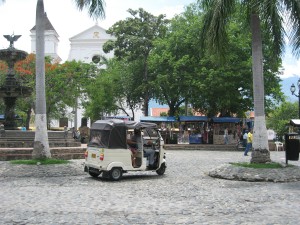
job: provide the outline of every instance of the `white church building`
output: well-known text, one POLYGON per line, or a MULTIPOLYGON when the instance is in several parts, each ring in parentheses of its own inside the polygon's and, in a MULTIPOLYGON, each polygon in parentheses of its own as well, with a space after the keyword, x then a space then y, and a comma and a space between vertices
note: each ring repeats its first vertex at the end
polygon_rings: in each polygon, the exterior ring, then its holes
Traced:
MULTIPOLYGON (((85 62, 86 63, 96 62, 99 56, 104 56, 107 58, 111 58, 114 56, 113 52, 107 53, 109 54, 103 52, 103 44, 109 40, 113 40, 115 38, 106 32, 106 30, 101 27, 96 23, 95 25, 70 38, 70 49, 68 57, 68 61, 72 61, 72 60, 85 62)), ((47 16, 46 17, 45 42, 45 55, 50 56, 56 61, 61 62, 61 59, 57 53, 59 40, 59 36, 52 25, 47 16)), ((70 109, 70 113, 72 110, 74 113, 74 124, 70 123, 73 119, 69 118, 69 127, 73 127, 77 128, 81 126, 81 120, 83 116, 83 110, 80 105, 80 102, 78 102, 76 109, 70 109)), ((31 52, 35 53, 36 34, 35 27, 30 30, 31 34, 31 52)), ((135 114, 136 120, 139 120, 142 115, 142 111, 138 110, 135 114)), ((88 126, 90 126, 90 122, 88 119, 88 126)), ((54 125, 58 127, 58 122, 54 125)), ((129 115, 132 113, 128 110, 129 115)))

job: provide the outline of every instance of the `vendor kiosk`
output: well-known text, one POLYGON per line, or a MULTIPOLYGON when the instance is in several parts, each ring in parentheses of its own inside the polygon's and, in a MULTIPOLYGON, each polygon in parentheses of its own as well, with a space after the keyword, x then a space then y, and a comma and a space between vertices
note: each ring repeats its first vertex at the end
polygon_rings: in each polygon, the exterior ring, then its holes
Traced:
POLYGON ((207 126, 208 118, 205 116, 179 116, 179 129, 178 144, 199 144, 208 143, 208 131, 207 126))
POLYGON ((224 144, 224 132, 227 127, 228 131, 228 144, 235 144, 238 138, 238 132, 237 125, 238 127, 241 120, 240 118, 232 117, 213 117, 211 120, 213 127, 213 144, 224 144))

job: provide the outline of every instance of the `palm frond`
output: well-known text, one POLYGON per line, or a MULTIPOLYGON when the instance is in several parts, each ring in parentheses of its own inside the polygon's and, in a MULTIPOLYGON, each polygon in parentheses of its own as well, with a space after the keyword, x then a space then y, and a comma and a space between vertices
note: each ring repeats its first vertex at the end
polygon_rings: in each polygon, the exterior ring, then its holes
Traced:
POLYGON ((262 21, 262 22, 265 26, 265 29, 268 30, 273 40, 273 47, 272 45, 273 52, 276 56, 280 57, 282 54, 284 47, 284 36, 286 35, 283 24, 284 23, 283 14, 283 10, 284 12, 282 5, 276 0, 263 0, 265 1, 261 1, 261 4, 259 8, 259 13, 261 17, 262 21))
POLYGON ((88 10, 89 16, 95 18, 93 19, 101 18, 105 18, 105 9, 104 11, 105 1, 103 0, 74 0, 74 1, 77 6, 79 10, 83 10, 85 8, 88 10))
POLYGON ((205 41, 211 48, 211 50, 222 55, 224 54, 226 46, 227 40, 228 40, 226 30, 227 22, 229 21, 230 17, 234 11, 236 0, 225 0, 227 1, 221 0, 199 0, 198 2, 202 7, 205 13, 204 16, 203 26, 201 34, 201 39, 203 46, 205 41))
POLYGON ((300 5, 299 0, 283 0, 283 3, 285 7, 287 16, 290 19, 287 21, 287 25, 289 29, 289 36, 290 44, 291 44, 293 48, 293 52, 298 58, 300 55, 300 5))

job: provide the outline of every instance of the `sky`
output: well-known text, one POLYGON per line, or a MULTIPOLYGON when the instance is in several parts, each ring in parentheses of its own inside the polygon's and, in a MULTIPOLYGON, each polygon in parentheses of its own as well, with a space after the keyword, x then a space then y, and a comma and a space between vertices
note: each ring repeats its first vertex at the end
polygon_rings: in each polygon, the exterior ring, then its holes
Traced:
MULTIPOLYGON (((59 36, 58 53, 63 61, 67 60, 70 48, 69 38, 70 38, 95 25, 96 21, 89 17, 87 11, 79 11, 76 7, 73 0, 44 0, 45 11, 49 19, 59 36)), ((15 48, 29 52, 31 52, 31 44, 30 31, 35 24, 35 13, 37 0, 6 0, 6 3, 0 3, 0 49, 7 48, 10 43, 2 36, 8 34, 23 35, 15 44, 15 48)), ((98 20, 98 25, 106 29, 113 25, 117 21, 125 19, 131 15, 127 11, 129 8, 134 9, 142 8, 154 15, 165 14, 169 18, 184 11, 184 7, 189 4, 197 1, 195 0, 110 0, 106 0, 105 8, 106 18, 102 20, 98 20)), ((281 78, 295 77, 295 83, 300 75, 300 60, 293 57, 288 47, 283 59, 283 64, 284 70, 281 78)))
MULTIPOLYGON (((51 23, 59 35, 58 54, 62 59, 63 61, 67 60, 70 48, 69 38, 70 38, 95 25, 96 21, 89 17, 86 10, 79 11, 74 3, 74 0, 44 0, 44 8, 51 23)), ((1 49, 9 47, 9 42, 2 36, 9 34, 22 35, 14 45, 15 48, 29 52, 31 51, 31 45, 30 30, 34 27, 35 23, 36 8, 37 0, 6 0, 5 3, 0 4, 0 47, 1 49)), ((195 0, 105 0, 105 10, 106 18, 97 20, 98 25, 106 29, 112 26, 113 24, 130 16, 130 14, 126 11, 130 8, 135 10, 141 8, 154 15, 165 14, 167 18, 171 18, 176 14, 183 12, 186 5, 195 2, 195 0)))

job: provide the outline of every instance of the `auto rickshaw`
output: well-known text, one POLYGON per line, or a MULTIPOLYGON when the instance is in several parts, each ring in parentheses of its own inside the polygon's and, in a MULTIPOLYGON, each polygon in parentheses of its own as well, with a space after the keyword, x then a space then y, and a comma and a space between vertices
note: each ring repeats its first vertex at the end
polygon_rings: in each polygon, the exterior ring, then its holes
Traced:
POLYGON ((102 173, 102 177, 106 177, 116 181, 121 179, 123 174, 129 171, 154 171, 159 175, 164 175, 166 168, 166 159, 163 140, 157 128, 157 124, 143 122, 127 121, 116 119, 112 119, 108 120, 98 120, 91 125, 90 132, 90 136, 85 155, 84 171, 88 173, 93 177, 97 177, 102 173), (132 132, 138 130, 139 130, 142 136, 141 140, 142 142, 141 147, 133 146, 128 143, 131 137, 132 132), (149 165, 149 156, 145 153, 153 150, 154 159, 152 159, 153 163, 149 165))

